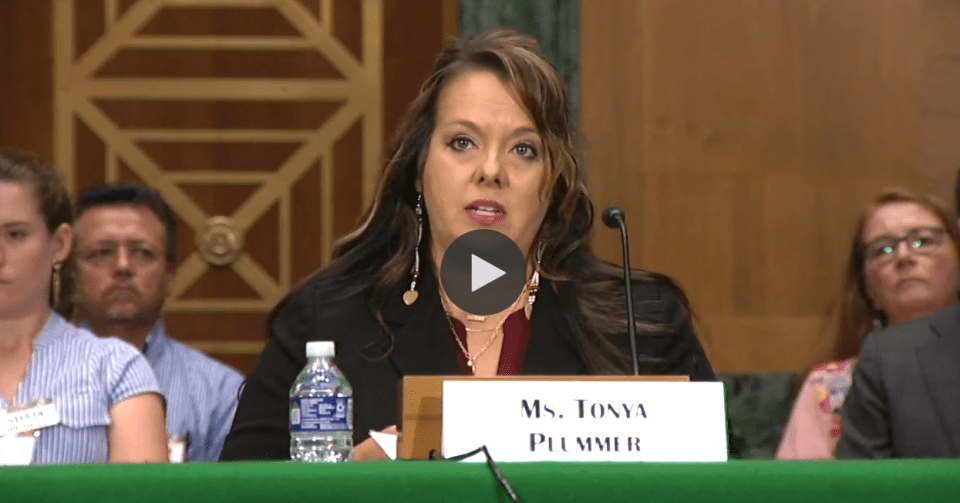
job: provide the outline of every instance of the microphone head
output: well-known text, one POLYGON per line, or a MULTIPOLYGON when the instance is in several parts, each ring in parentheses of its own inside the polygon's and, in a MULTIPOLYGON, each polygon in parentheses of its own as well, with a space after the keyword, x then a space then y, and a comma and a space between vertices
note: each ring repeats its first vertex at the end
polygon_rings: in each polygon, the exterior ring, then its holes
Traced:
POLYGON ((621 222, 625 222, 625 215, 622 209, 616 206, 607 206, 602 213, 602 219, 605 225, 611 228, 619 228, 621 222))

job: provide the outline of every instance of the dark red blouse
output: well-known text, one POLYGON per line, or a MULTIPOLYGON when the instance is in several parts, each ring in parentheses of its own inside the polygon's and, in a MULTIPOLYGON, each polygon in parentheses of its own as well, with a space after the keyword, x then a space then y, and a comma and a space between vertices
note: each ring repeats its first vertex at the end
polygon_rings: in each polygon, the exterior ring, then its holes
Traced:
MULTIPOLYGON (((524 314, 523 309, 519 309, 508 316, 503 325, 503 343, 498 366, 497 375, 511 376, 520 374, 523 356, 529 337, 530 323, 524 314)), ((457 335, 464 347, 467 347, 466 331, 463 323, 456 318, 450 317, 457 332, 457 335)), ((461 375, 474 375, 467 365, 467 359, 458 346, 458 361, 461 375)))

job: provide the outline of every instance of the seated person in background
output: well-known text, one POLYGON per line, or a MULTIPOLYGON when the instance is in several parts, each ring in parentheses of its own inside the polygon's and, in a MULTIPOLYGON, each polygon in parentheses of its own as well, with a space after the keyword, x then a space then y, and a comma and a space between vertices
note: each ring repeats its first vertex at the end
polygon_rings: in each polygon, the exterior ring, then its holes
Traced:
POLYGON ((71 296, 69 272, 73 237, 71 201, 65 187, 55 169, 36 156, 9 148, 0 152, 0 326, 0 411, 12 413, 33 407, 35 413, 45 410, 40 422, 27 430, 0 431, 0 464, 102 463, 107 462, 167 462, 163 401, 148 362, 132 346, 116 339, 102 339, 74 326, 51 308, 71 296), (41 407, 42 401, 51 401, 55 412, 41 407), (12 455, 22 446, 23 456, 12 455))
POLYGON ((76 307, 78 320, 100 336, 117 336, 140 348, 154 370, 167 403, 166 425, 170 438, 171 461, 217 461, 235 410, 242 376, 235 370, 169 337, 161 319, 161 308, 174 280, 177 260, 176 221, 167 204, 156 190, 132 183, 117 183, 90 187, 80 194, 76 207, 77 281, 76 307))
POLYGON ((883 235, 887 248, 874 248, 881 256, 880 261, 890 263, 885 269, 890 282, 895 281, 903 296, 913 299, 915 319, 927 313, 934 313, 906 324, 888 327, 867 337, 860 353, 852 384, 842 411, 842 432, 836 448, 837 458, 944 457, 960 457, 960 306, 958 302, 958 228, 945 211, 938 211, 933 219, 930 213, 916 215, 914 226, 931 228, 930 239, 920 242, 916 235, 908 235, 899 229, 887 229, 883 235), (908 246, 913 249, 911 261, 906 254, 908 246))
MULTIPOLYGON (((837 441, 841 434, 840 411, 849 390, 861 344, 868 333, 879 328, 898 326, 929 314, 957 302, 959 287, 956 230, 943 207, 930 197, 901 190, 890 190, 877 195, 857 223, 844 277, 840 298, 835 311, 836 361, 820 365, 808 376, 798 396, 777 455, 777 459, 833 459, 837 441)), ((913 339, 917 334, 904 333, 904 338, 913 339)))
MULTIPOLYGON (((393 426, 398 418, 398 387, 403 375, 515 375, 614 374, 631 372, 630 342, 627 334, 622 269, 599 260, 591 251, 589 241, 595 210, 586 190, 562 78, 541 54, 535 39, 515 31, 499 30, 461 39, 444 50, 399 128, 373 201, 356 228, 337 243, 332 263, 309 277, 277 306, 271 317, 271 337, 258 363, 249 376, 221 459, 289 459, 288 390, 306 361, 305 342, 315 340, 335 340, 338 364, 353 387, 355 459, 366 459, 372 444, 367 432, 393 426), (510 308, 490 316, 469 315, 451 302, 439 284, 438 271, 444 252, 457 237, 476 229, 493 229, 506 235, 520 247, 527 261, 527 286, 510 308)), ((672 281, 661 275, 637 271, 632 276, 643 373, 689 375, 692 380, 715 380, 714 373, 691 324, 685 295, 672 281)))

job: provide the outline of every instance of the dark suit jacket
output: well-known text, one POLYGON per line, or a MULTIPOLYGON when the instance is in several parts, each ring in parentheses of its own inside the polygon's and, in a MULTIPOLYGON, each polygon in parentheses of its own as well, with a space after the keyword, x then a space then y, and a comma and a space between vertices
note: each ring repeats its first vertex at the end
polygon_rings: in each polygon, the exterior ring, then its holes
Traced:
MULTIPOLYGON (((378 354, 370 345, 379 346, 382 355, 381 330, 369 310, 370 297, 367 291, 335 300, 336 294, 315 281, 297 290, 278 314, 271 328, 272 334, 258 364, 247 378, 235 416, 232 429, 225 442, 221 455, 222 460, 247 459, 289 459, 289 389, 306 362, 305 343, 312 340, 331 340, 336 342, 337 363, 353 387, 354 399, 354 442, 359 443, 368 437, 369 430, 379 430, 399 422, 398 388, 403 375, 455 375, 459 373, 457 358, 458 347, 448 326, 436 286, 435 276, 429 268, 423 268, 418 300, 411 306, 403 305, 401 287, 385 300, 384 315, 396 342, 390 357, 374 359, 378 354)), ((715 380, 715 375, 690 323, 689 316, 671 285, 638 284, 634 289, 636 317, 670 323, 677 328, 673 335, 638 337, 638 353, 661 358, 643 368, 645 374, 689 374, 692 380, 715 380)), ((566 375, 587 373, 587 367, 570 330, 564 322, 564 313, 553 284, 543 280, 533 312, 529 338, 521 366, 524 375, 566 375)), ((629 340, 626 336, 617 338, 617 344, 629 349, 629 340)))
POLYGON ((925 318, 879 331, 867 337, 854 372, 853 381, 841 414, 841 433, 836 452, 839 458, 937 457, 960 457, 960 305, 955 305, 925 318))

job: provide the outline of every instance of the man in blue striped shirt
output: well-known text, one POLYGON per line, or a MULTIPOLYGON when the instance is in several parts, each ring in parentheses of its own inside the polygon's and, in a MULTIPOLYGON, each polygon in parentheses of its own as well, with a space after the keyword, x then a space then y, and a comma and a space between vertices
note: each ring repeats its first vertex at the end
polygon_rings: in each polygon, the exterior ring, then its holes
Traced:
POLYGON ((78 198, 75 223, 77 256, 77 290, 76 307, 78 320, 97 335, 119 337, 140 348, 155 371, 167 405, 167 429, 170 436, 171 461, 217 461, 236 408, 242 377, 237 371, 171 338, 166 334, 161 316, 161 308, 174 282, 177 258, 176 221, 170 209, 157 191, 135 183, 116 183, 93 186, 83 191, 78 198))

